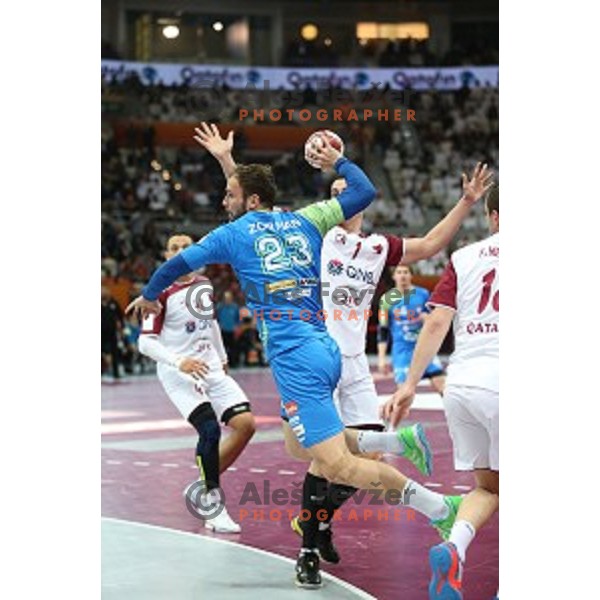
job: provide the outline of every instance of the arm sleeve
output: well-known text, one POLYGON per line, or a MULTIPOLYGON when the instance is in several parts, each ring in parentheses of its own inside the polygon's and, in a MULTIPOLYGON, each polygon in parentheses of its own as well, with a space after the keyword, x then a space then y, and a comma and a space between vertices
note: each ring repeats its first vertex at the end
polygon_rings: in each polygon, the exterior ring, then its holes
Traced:
POLYGON ((145 334, 140 335, 138 343, 139 351, 157 362, 163 363, 178 368, 179 364, 179 357, 168 349, 155 334, 145 334))
POLYGON ((387 240, 389 245, 388 249, 388 253, 386 261, 386 266, 395 266, 399 264, 404 256, 405 250, 405 239, 392 235, 387 235, 386 233, 385 237, 387 240))
POLYGON ((330 200, 309 205, 297 212, 306 218, 318 229, 323 237, 329 229, 359 213, 370 205, 376 194, 376 189, 363 171, 356 165, 347 159, 343 157, 336 162, 335 169, 339 175, 345 178, 347 182, 347 187, 337 198, 330 200))
POLYGON ((150 280, 142 291, 142 296, 148 300, 156 300, 162 291, 168 287, 180 277, 208 264, 225 263, 230 263, 231 254, 230 249, 230 225, 224 225, 214 230, 195 244, 187 248, 181 253, 167 261, 154 272, 150 280))
POLYGON ((428 301, 429 307, 442 306, 456 310, 457 276, 451 259, 450 260, 428 301))
POLYGON ((218 321, 214 319, 211 325, 211 333, 212 343, 215 350, 219 358, 222 363, 228 363, 228 357, 226 353, 222 339, 221 330, 218 321))

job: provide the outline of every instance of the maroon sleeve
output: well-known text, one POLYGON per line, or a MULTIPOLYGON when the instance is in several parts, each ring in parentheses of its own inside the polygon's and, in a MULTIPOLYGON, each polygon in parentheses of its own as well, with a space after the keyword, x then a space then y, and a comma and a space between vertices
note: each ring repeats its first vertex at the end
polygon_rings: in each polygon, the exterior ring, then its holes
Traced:
POLYGON ((404 239, 393 235, 385 234, 383 235, 387 240, 389 245, 388 250, 388 254, 386 262, 386 266, 395 266, 400 263, 404 255, 404 239))
POLYGON ((456 305, 457 281, 456 273, 451 260, 450 260, 428 301, 428 305, 440 305, 455 309, 457 308, 456 305))

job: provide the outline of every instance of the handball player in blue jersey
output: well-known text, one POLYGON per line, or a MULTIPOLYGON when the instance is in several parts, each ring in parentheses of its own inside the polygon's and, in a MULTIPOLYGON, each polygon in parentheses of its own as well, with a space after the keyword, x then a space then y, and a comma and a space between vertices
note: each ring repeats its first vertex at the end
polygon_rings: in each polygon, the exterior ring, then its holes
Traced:
MULTIPOLYGON (((388 341, 391 337, 392 344, 391 355, 395 381, 399 385, 405 382, 419 334, 422 328, 428 313, 427 303, 430 295, 427 289, 412 285, 412 271, 410 266, 401 264, 395 267, 393 277, 396 287, 381 296, 379 311, 378 341, 379 369, 381 373, 387 373, 387 362, 386 358, 388 341)), ((445 376, 442 364, 437 354, 424 372, 423 377, 429 378, 435 391, 442 394, 444 388, 445 376)))
MULTIPOLYGON (((129 305, 128 311, 135 310, 142 314, 158 314, 163 309, 157 299, 161 292, 181 276, 209 264, 230 264, 245 292, 247 305, 253 311, 284 409, 298 439, 312 457, 309 473, 337 483, 368 489, 375 483, 381 483, 380 489, 397 491, 401 502, 426 515, 443 536, 447 535, 455 519, 457 504, 404 476, 392 466, 352 455, 344 433, 344 426, 333 403, 333 393, 339 380, 341 367, 340 351, 325 327, 319 282, 322 238, 329 229, 364 210, 374 199, 376 190, 363 171, 337 151, 324 139, 323 149, 314 149, 315 160, 322 170, 333 169, 347 181, 347 188, 335 199, 315 203, 294 212, 273 212, 276 190, 271 169, 264 165, 237 165, 228 178, 223 205, 231 221, 215 229, 196 244, 169 260, 156 270, 138 298, 129 305)), ((319 522, 314 513, 304 529, 303 543, 296 569, 296 583, 303 587, 317 587, 321 585, 316 539, 319 522)), ((303 489, 303 507, 317 495, 308 478, 303 489)), ((223 145, 234 144, 231 132, 223 145)), ((219 133, 213 124, 213 133, 219 133)))

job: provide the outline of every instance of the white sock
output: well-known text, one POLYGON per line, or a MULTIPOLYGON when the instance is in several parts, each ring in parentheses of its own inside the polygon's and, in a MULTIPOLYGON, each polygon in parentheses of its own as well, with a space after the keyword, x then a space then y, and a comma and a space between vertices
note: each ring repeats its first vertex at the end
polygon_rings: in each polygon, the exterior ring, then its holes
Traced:
POLYGON ((413 508, 426 516, 432 520, 438 520, 446 518, 449 513, 449 509, 444 500, 444 496, 428 489, 414 481, 409 479, 402 492, 402 503, 406 506, 413 508))
POLYGON ((456 548, 461 561, 464 563, 465 559, 466 551, 468 547, 474 538, 476 532, 474 527, 468 522, 464 520, 457 520, 453 526, 448 541, 454 544, 456 548))
POLYGON ((401 455, 404 451, 404 445, 395 432, 360 431, 357 437, 358 448, 361 453, 374 452, 386 452, 401 455))

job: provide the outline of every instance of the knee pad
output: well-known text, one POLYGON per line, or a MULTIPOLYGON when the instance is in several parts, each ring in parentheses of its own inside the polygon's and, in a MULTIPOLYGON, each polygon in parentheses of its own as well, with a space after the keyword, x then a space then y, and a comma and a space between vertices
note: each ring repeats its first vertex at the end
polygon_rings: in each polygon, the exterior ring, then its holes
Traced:
POLYGON ((221 431, 216 415, 210 403, 204 403, 195 408, 188 418, 188 421, 194 426, 200 437, 199 446, 201 443, 203 447, 208 447, 220 441, 221 431))

